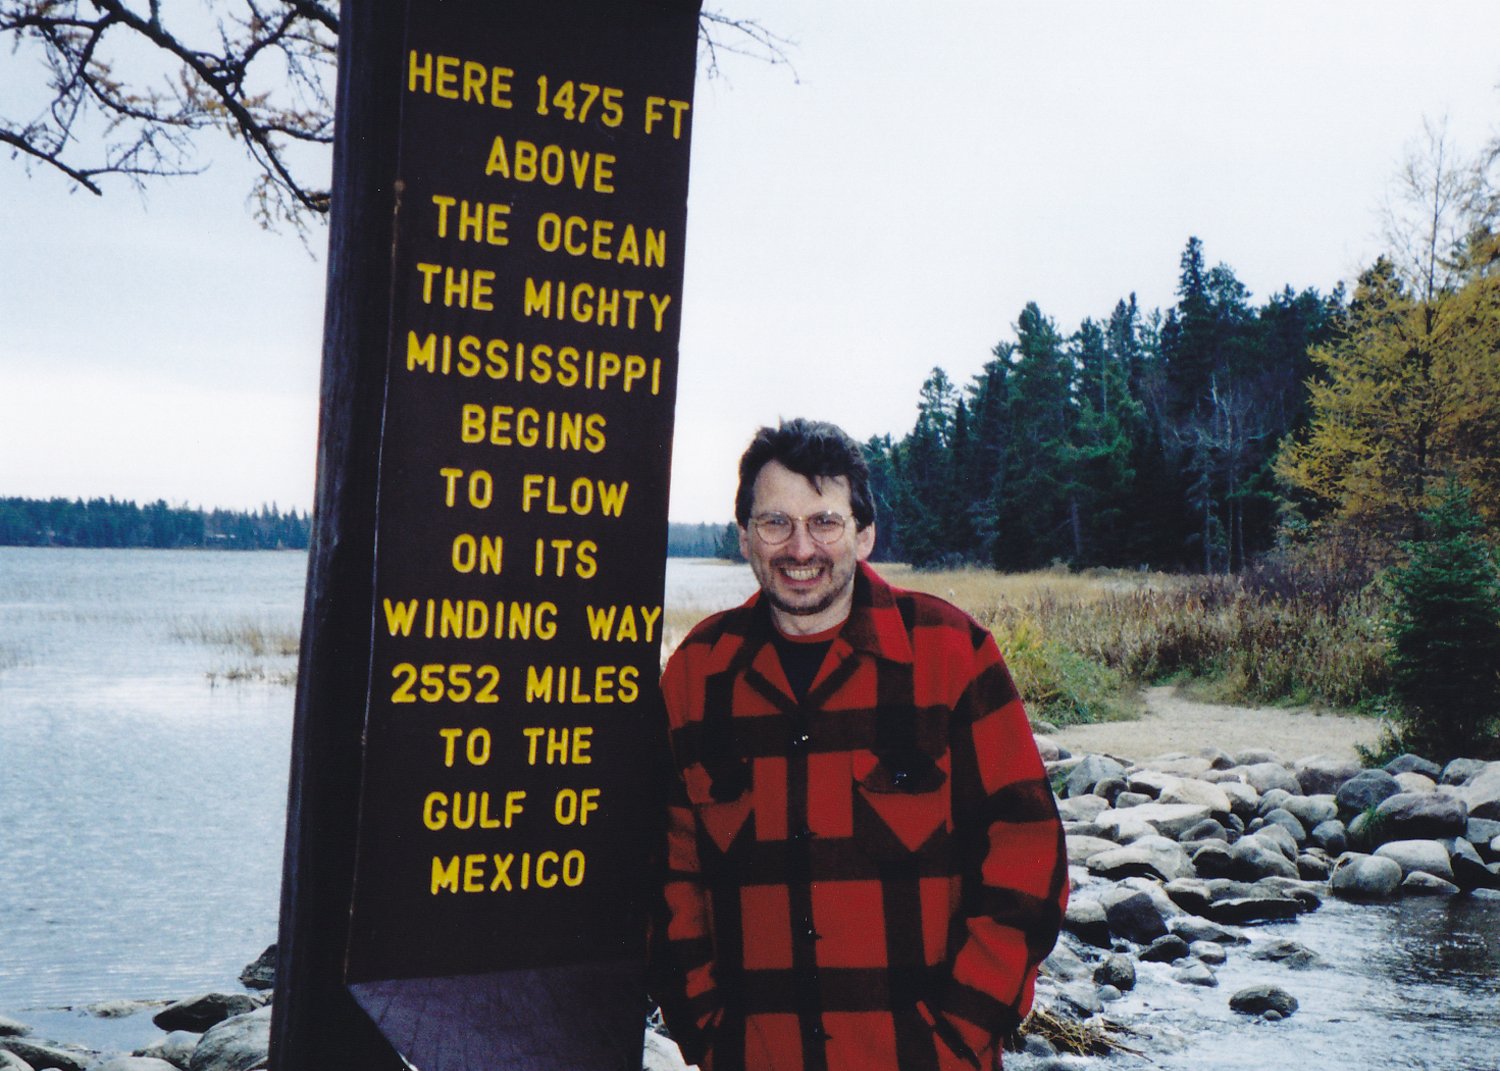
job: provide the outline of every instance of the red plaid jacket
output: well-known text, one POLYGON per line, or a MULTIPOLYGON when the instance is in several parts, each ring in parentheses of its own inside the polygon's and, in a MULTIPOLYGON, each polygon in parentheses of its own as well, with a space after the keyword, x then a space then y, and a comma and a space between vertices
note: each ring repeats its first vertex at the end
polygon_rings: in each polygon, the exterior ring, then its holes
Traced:
POLYGON ((1067 894, 1066 850, 1057 811, 1019 698, 990 633, 942 599, 891 588, 864 564, 856 578, 854 607, 801 704, 793 698, 772 643, 770 613, 759 597, 700 623, 671 656, 662 680, 678 777, 668 809, 665 947, 675 970, 676 991, 660 994, 670 1027, 689 1057, 716 1071, 939 1071, 990 1066, 1001 1037, 1013 1032, 1031 1004, 1037 966, 1055 943, 1067 894))

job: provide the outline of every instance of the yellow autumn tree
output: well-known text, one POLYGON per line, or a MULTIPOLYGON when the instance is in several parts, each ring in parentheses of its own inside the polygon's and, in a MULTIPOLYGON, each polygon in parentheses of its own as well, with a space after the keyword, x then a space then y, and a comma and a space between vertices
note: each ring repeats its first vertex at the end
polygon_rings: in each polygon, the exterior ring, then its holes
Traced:
POLYGON ((1443 138, 1430 129, 1427 155, 1409 162, 1403 180, 1405 217, 1388 216, 1388 235, 1398 255, 1380 259, 1360 277, 1344 330, 1333 343, 1309 351, 1319 374, 1309 385, 1311 421, 1305 433, 1284 445, 1275 465, 1284 484, 1315 503, 1320 524, 1351 530, 1385 545, 1421 536, 1421 517, 1448 476, 1469 489, 1475 506, 1491 527, 1500 519, 1500 246, 1484 170, 1445 163, 1443 138))

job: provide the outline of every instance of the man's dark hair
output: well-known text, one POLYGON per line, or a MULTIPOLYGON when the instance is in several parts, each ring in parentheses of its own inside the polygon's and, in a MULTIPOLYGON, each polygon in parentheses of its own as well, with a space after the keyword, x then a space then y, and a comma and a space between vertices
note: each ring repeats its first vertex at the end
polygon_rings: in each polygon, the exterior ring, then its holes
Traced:
POLYGON ((740 459, 738 488, 735 503, 735 518, 741 527, 748 526, 755 482, 762 468, 771 461, 779 462, 789 470, 805 477, 818 490, 818 479, 844 477, 849 481, 852 514, 858 528, 863 530, 875 521, 875 508, 869 485, 869 471, 862 447, 840 428, 830 423, 799 418, 781 422, 777 428, 761 427, 740 459))

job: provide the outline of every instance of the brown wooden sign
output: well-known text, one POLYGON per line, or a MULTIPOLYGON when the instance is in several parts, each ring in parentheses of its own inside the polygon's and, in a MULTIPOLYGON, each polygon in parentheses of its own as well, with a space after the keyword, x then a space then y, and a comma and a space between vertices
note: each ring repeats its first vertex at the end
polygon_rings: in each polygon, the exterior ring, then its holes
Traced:
MULTIPOLYGON (((318 838, 353 839, 342 980, 397 1053, 423 1071, 496 1067, 637 1068, 644 1006, 641 966, 652 822, 651 742, 662 733, 653 698, 661 632, 668 478, 680 315, 697 3, 642 0, 406 0, 397 78, 389 241, 364 255, 389 258, 386 346, 351 359, 360 376, 379 377, 378 435, 340 447, 372 476, 368 533, 320 528, 321 540, 373 539, 368 587, 361 634, 330 645, 367 666, 356 829, 310 831, 314 816, 292 817, 287 884, 314 864, 318 838)), ((317 600, 338 597, 310 584, 308 624, 321 626, 317 600)), ((316 655, 304 654, 305 690, 318 690, 316 655)), ((320 505, 331 475, 326 427, 320 505)), ((320 715, 299 695, 299 725, 320 715)))

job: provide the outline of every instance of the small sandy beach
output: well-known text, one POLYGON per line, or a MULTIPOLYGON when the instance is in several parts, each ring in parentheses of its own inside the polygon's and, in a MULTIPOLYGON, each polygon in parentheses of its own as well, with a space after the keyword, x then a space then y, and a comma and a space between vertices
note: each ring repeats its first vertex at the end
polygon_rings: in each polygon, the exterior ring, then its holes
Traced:
POLYGON ((1357 759, 1356 745, 1373 746, 1379 737, 1381 723, 1373 717, 1336 714, 1311 708, 1244 707, 1201 703, 1181 697, 1172 687, 1154 687, 1145 692, 1146 710, 1139 720, 1065 727, 1050 737, 1074 754, 1103 753, 1119 758, 1138 761, 1173 752, 1196 754, 1206 747, 1218 747, 1232 754, 1251 748, 1271 749, 1285 762, 1316 754, 1357 759))

